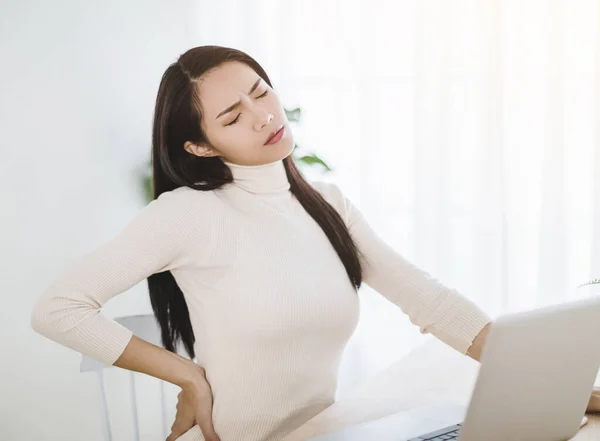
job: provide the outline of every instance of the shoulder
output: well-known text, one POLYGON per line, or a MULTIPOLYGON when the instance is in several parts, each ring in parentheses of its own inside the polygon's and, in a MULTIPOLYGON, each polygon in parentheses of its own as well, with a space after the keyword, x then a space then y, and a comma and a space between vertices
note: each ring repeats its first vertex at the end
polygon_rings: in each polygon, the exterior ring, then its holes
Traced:
POLYGON ((208 201, 215 197, 214 191, 205 191, 197 190, 186 186, 182 186, 173 190, 167 191, 162 193, 156 200, 162 198, 172 200, 184 200, 192 198, 203 198, 208 201))
POLYGON ((203 211, 212 205, 216 204, 218 199, 215 195, 213 191, 203 191, 197 190, 184 186, 169 191, 163 192, 155 199, 148 204, 148 208, 153 205, 155 210, 163 212, 165 215, 177 213, 190 213, 196 210, 203 211))
POLYGON ((143 207, 134 220, 134 224, 139 227, 142 225, 149 229, 159 232, 173 238, 177 235, 183 235, 187 240, 190 235, 208 231, 208 227, 211 221, 212 207, 216 204, 217 198, 212 192, 205 192, 185 187, 179 187, 173 190, 164 192, 143 207))
POLYGON ((323 181, 310 181, 311 186, 321 194, 325 200, 335 208, 346 222, 349 208, 348 200, 343 193, 337 184, 323 181))

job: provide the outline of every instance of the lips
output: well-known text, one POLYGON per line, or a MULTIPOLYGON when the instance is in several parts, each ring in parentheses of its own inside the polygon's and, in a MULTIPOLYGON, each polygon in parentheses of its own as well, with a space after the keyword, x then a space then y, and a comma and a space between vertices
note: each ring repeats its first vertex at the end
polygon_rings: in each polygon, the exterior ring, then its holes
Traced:
POLYGON ((271 133, 265 142, 264 145, 268 144, 283 128, 283 125, 279 127, 279 129, 271 133))

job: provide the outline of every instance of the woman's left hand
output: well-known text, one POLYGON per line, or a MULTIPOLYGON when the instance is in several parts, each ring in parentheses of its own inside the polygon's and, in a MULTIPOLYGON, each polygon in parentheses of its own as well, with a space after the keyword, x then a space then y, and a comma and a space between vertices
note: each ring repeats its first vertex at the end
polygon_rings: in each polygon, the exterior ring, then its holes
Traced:
POLYGON ((586 410, 587 413, 600 413, 600 387, 594 387, 586 410))

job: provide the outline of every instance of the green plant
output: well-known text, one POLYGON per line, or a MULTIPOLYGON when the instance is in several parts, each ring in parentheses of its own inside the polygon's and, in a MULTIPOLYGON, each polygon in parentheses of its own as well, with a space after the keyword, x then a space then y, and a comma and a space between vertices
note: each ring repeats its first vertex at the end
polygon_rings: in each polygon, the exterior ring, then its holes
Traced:
MULTIPOLYGON (((295 143, 292 155, 293 159, 301 170, 305 167, 321 167, 326 173, 332 171, 331 167, 317 155, 313 153, 305 154, 300 154, 297 150, 299 146, 295 143)), ((144 194, 147 202, 151 202, 153 198, 152 177, 152 169, 151 160, 148 160, 142 172, 142 185, 144 194)), ((295 124, 299 123, 301 115, 301 108, 296 108, 291 110, 285 109, 284 108, 288 121, 295 124)))
POLYGON ((600 279, 594 279, 590 281, 580 285, 578 286, 580 287, 588 285, 596 284, 600 284, 600 279))
MULTIPOLYGON (((295 150, 299 147, 296 143, 294 147, 294 151, 292 154, 295 161, 301 168, 304 163, 307 167, 320 166, 324 168, 326 173, 332 171, 329 165, 316 155, 317 154, 311 153, 307 155, 299 156, 295 150)), ((284 109, 287 117, 288 121, 295 123, 299 123, 301 115, 301 108, 296 108, 291 110, 284 109)))

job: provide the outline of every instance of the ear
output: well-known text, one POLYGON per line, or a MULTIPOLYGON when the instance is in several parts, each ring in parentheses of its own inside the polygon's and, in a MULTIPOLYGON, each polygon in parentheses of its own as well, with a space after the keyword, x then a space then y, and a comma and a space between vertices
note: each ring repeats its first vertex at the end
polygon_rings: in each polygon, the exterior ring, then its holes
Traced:
POLYGON ((195 144, 187 140, 184 144, 184 149, 189 153, 193 154, 197 156, 206 157, 218 156, 218 152, 211 147, 207 144, 201 143, 203 144, 195 144))

